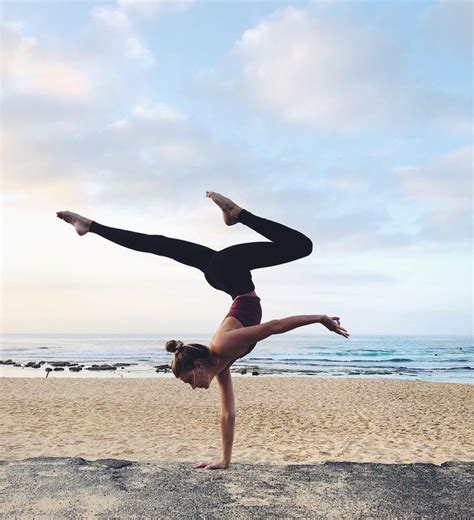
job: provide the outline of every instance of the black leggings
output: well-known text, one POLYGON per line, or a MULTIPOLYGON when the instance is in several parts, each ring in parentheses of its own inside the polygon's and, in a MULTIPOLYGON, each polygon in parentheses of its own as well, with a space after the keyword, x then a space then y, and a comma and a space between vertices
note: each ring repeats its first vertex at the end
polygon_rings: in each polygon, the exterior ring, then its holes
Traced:
POLYGON ((183 264, 194 267, 202 271, 206 279, 211 286, 228 294, 234 299, 238 295, 253 291, 255 287, 252 281, 251 270, 282 264, 307 256, 312 252, 312 241, 300 232, 280 224, 254 215, 243 209, 238 216, 238 221, 272 241, 239 244, 217 251, 201 245, 160 235, 151 235, 108 227, 92 221, 90 231, 127 248, 171 258, 183 264))

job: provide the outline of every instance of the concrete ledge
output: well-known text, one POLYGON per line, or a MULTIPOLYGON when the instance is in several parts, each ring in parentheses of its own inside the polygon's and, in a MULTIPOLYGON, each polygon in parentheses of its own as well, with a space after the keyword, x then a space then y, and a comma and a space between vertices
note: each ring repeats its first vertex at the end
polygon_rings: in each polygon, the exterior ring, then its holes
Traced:
POLYGON ((429 464, 389 464, 329 462, 318 465, 268 465, 234 464, 227 471, 193 470, 190 464, 176 463, 147 463, 108 459, 90 461, 80 458, 49 458, 42 457, 0 463, 2 497, 0 516, 9 519, 42 518, 72 519, 93 518, 227 519, 294 518, 401 518, 405 519, 434 518, 465 519, 474 517, 474 507, 472 494, 474 463, 447 462, 440 466, 429 464))

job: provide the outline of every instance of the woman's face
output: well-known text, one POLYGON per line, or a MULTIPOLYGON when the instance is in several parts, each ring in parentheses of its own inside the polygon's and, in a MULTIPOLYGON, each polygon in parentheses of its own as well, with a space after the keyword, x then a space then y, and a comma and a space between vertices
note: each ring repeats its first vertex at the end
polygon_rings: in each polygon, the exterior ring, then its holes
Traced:
POLYGON ((183 375, 179 378, 185 383, 190 384, 193 389, 198 388, 203 388, 208 389, 210 385, 210 375, 208 370, 205 366, 200 363, 195 365, 194 369, 183 375))

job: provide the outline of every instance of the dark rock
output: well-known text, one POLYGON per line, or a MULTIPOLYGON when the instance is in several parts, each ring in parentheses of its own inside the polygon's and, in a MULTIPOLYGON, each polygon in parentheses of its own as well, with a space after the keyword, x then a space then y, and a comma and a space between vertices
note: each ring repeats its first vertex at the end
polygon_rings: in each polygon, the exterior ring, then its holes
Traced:
POLYGON ((69 367, 69 370, 73 372, 78 372, 82 370, 83 369, 79 366, 73 366, 69 367))
POLYGON ((9 359, 5 361, 0 361, 0 364, 9 365, 14 365, 15 362, 13 360, 9 359))
POLYGON ((113 366, 118 367, 122 367, 122 368, 127 366, 131 366, 133 364, 131 363, 114 363, 113 366))
POLYGON ((62 367, 56 367, 55 366, 54 371, 64 371, 64 368, 62 367))
POLYGON ((86 367, 86 370, 100 371, 103 370, 116 370, 117 367, 106 364, 99 365, 95 364, 94 364, 90 367, 86 367))
POLYGON ((18 367, 22 367, 21 363, 14 363, 14 365, 12 366, 18 367))
POLYGON ((243 369, 239 372, 243 375, 247 373, 247 370, 245 369, 243 369))
POLYGON ((69 366, 72 364, 69 362, 65 361, 53 361, 48 363, 54 367, 62 367, 69 366))
POLYGON ((257 371, 252 371, 252 376, 258 376, 260 373, 257 371))
POLYGON ((164 364, 166 365, 159 365, 155 366, 156 370, 155 372, 163 372, 165 373, 172 369, 171 368, 168 364, 164 364))
POLYGON ((26 367, 36 368, 40 368, 42 366, 39 363, 32 361, 24 365, 26 367))

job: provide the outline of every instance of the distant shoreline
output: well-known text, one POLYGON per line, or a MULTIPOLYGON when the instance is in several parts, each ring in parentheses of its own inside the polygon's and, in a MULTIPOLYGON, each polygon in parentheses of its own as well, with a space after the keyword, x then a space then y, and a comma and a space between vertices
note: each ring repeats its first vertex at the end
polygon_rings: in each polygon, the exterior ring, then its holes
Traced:
MULTIPOLYGON (((147 362, 81 363, 74 361, 64 360, 16 361, 10 358, 6 360, 0 360, 0 378, 59 378, 63 379, 74 378, 84 379, 97 378, 115 379, 119 378, 132 379, 141 378, 174 377, 168 365, 155 365, 147 362)), ((366 369, 363 373, 353 371, 353 373, 330 374, 323 370, 314 369, 305 371, 296 367, 292 369, 282 368, 273 370, 267 366, 260 366, 244 360, 230 367, 233 375, 239 377, 303 377, 329 379, 372 379, 418 381, 457 384, 474 384, 474 377, 470 380, 462 380, 421 377, 415 373, 412 377, 383 370, 366 369)), ((463 370, 474 370, 474 368, 467 366, 463 370)))

